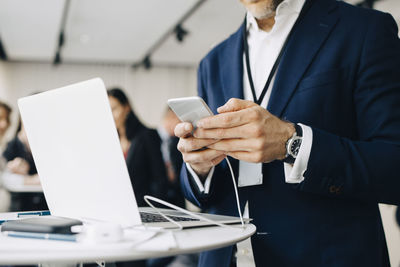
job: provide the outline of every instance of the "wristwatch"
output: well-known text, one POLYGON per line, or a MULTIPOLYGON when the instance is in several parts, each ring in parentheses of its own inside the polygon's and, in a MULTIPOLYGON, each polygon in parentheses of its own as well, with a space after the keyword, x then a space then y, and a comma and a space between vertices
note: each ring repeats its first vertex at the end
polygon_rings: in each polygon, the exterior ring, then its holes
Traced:
POLYGON ((283 161, 290 164, 293 164, 298 155, 299 151, 302 141, 302 129, 300 125, 296 124, 294 124, 295 128, 295 132, 292 136, 292 137, 287 140, 286 145, 286 155, 283 161))

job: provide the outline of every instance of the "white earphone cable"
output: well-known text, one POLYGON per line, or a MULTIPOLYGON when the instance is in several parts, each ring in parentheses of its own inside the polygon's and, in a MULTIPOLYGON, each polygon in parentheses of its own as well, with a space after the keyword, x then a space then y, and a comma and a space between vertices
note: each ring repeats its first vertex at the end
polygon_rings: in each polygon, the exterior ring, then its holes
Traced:
MULTIPOLYGON (((179 207, 175 205, 160 199, 156 198, 152 196, 144 195, 144 199, 149 206, 154 209, 157 213, 170 222, 178 226, 178 230, 182 230, 183 226, 179 223, 173 220, 153 205, 150 201, 153 201, 163 205, 191 216, 197 219, 205 221, 215 225, 227 228, 232 228, 237 229, 237 228, 229 225, 217 222, 200 215, 179 207)), ((241 227, 244 229, 245 225, 240 207, 240 202, 237 188, 234 173, 231 165, 228 158, 226 156, 225 159, 229 167, 233 183, 235 194, 238 212, 240 217, 241 223, 241 227)))

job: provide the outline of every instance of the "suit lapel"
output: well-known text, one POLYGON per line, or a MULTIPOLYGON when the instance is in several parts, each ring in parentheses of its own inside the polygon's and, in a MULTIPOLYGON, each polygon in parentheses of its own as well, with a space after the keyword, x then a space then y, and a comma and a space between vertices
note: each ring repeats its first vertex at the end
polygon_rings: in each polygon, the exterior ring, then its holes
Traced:
POLYGON ((336 1, 315 0, 304 3, 312 5, 302 19, 297 25, 289 40, 281 62, 276 75, 275 81, 268 105, 268 110, 276 116, 281 117, 284 110, 295 90, 299 82, 322 45, 337 22, 338 16, 333 10, 336 6, 336 1), (327 1, 330 5, 326 5, 327 1))
POLYGON ((225 102, 231 98, 231 97, 243 99, 243 32, 245 29, 244 25, 242 24, 238 31, 231 36, 229 41, 225 44, 228 46, 219 56, 220 56, 219 60, 221 69, 221 78, 225 102))

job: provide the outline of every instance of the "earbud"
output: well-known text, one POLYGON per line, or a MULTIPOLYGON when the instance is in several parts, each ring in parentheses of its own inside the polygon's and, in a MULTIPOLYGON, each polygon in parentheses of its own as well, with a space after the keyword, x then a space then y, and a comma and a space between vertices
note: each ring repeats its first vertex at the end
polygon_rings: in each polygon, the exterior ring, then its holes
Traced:
POLYGON ((109 243, 116 242, 120 241, 123 237, 123 231, 122 227, 118 224, 110 223, 95 223, 97 224, 86 225, 84 226, 83 233, 84 235, 83 242, 96 243, 109 243))

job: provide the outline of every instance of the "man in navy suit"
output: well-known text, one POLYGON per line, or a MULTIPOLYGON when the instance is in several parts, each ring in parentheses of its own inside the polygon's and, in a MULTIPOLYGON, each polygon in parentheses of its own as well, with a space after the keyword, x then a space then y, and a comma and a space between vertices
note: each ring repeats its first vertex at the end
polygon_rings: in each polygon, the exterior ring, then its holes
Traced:
MULTIPOLYGON (((250 215, 258 231, 250 240, 256 266, 389 266, 385 237, 377 203, 400 204, 400 177, 397 172, 400 161, 400 44, 396 23, 390 15, 376 11, 358 8, 339 1, 329 0, 240 0, 248 11, 245 21, 238 31, 216 47, 201 61, 198 73, 198 92, 216 115, 200 120, 194 134, 191 123, 179 123, 174 132, 180 139, 178 146, 186 163, 181 173, 182 182, 186 197, 192 202, 210 211, 222 214, 238 215, 229 170, 224 158, 230 156, 237 177, 242 208, 250 215)), ((203 253, 199 260, 201 266, 230 266, 233 247, 203 253)))

